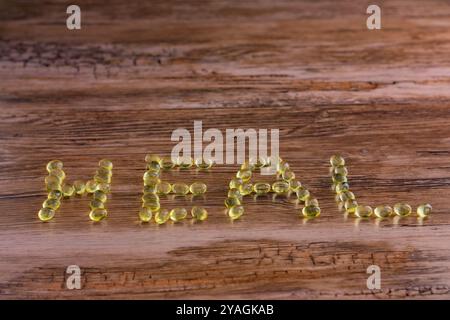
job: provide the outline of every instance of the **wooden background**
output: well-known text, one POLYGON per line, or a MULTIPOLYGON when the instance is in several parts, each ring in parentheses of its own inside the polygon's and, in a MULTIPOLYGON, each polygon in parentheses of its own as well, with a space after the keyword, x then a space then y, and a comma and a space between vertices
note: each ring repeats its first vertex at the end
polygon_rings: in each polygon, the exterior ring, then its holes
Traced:
MULTIPOLYGON (((51 0, 43 2, 1 0, 0 13, 0 298, 181 298, 281 298, 286 299, 353 298, 450 298, 450 5, 448 1, 378 1, 382 8, 382 31, 369 31, 365 26, 369 1, 108 1, 76 0, 82 11, 82 31, 68 31, 65 25, 66 7, 73 2, 51 0), (314 221, 302 221, 294 204, 282 199, 247 200, 245 217, 231 224, 223 212, 227 181, 236 173, 237 166, 217 166, 209 173, 180 172, 182 181, 203 180, 210 186, 206 198, 195 202, 208 208, 211 217, 203 223, 156 224, 142 225, 137 220, 145 153, 169 154, 174 143, 170 141, 171 132, 178 127, 193 129, 193 120, 202 120, 205 128, 280 128, 280 153, 321 202, 322 216, 314 221), (52 223, 41 223, 36 216, 44 198, 43 181, 46 161, 57 158, 63 160, 69 180, 90 178, 100 158, 110 158, 114 163, 113 192, 108 204, 109 218, 101 223, 89 222, 87 197, 65 201, 52 223), (414 218, 359 221, 344 217, 338 210, 329 187, 328 158, 337 151, 347 158, 352 186, 360 203, 372 205, 405 201, 414 206, 429 201, 435 208, 431 218, 421 222, 414 218), (82 290, 65 289, 65 268, 74 263, 82 268, 82 290), (382 271, 382 290, 368 291, 366 267, 377 263, 382 271)), ((167 201, 166 206, 192 205, 188 202, 167 201)))

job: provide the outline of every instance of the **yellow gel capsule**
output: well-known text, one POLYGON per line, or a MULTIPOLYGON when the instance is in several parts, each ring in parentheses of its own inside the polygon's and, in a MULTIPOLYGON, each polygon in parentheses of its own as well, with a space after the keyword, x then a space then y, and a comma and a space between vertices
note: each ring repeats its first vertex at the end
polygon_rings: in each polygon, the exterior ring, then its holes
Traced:
POLYGON ((93 193, 97 190, 98 186, 97 182, 96 182, 93 180, 89 180, 88 182, 87 180, 85 187, 85 191, 88 193, 93 193))
POLYGON ((191 157, 187 156, 185 157, 179 157, 177 160, 177 165, 178 165, 180 169, 188 169, 192 167, 193 163, 193 159, 191 157))
POLYGON ((153 211, 157 211, 160 210, 161 206, 159 201, 151 201, 147 202, 144 202, 142 206, 145 207, 146 207, 153 211))
POLYGON ((64 171, 60 169, 55 169, 49 172, 49 176, 53 176, 57 178, 61 182, 65 179, 66 175, 64 171))
POLYGON ((158 224, 162 224, 166 223, 169 219, 170 218, 170 214, 169 210, 165 209, 159 209, 155 214, 155 222, 158 224))
POLYGON ((86 186, 84 182, 80 180, 75 180, 73 184, 75 191, 75 192, 77 195, 81 195, 85 193, 86 186))
POLYGON ((195 160, 195 164, 198 169, 201 170, 206 170, 210 169, 213 165, 213 161, 210 159, 199 158, 195 160))
POLYGON ((145 157, 145 162, 148 163, 154 162, 159 163, 160 163, 161 159, 158 155, 152 154, 147 154, 145 157))
POLYGON ((309 197, 310 199, 310 192, 306 189, 302 187, 298 190, 297 190, 296 194, 298 199, 302 201, 306 201, 309 197))
POLYGON ((229 183, 229 188, 232 189, 234 188, 239 189, 239 187, 243 182, 243 180, 239 178, 233 178, 229 183))
POLYGON ((189 187, 187 184, 183 183, 174 183, 172 187, 173 193, 177 195, 185 195, 189 193, 189 187))
POLYGON ((175 163, 172 161, 171 157, 165 157, 161 158, 160 162, 159 162, 162 169, 165 170, 169 170, 174 168, 175 167, 175 163))
POLYGON ((266 165, 266 159, 260 157, 260 158, 255 159, 251 159, 249 160, 250 164, 254 166, 255 169, 259 169, 265 167, 266 165))
POLYGON ((235 220, 239 218, 243 215, 244 211, 244 210, 243 206, 239 205, 235 206, 234 206, 230 208, 229 208, 228 212, 228 216, 233 220, 235 220))
POLYGON ((56 199, 60 200, 60 199, 62 196, 62 191, 58 190, 51 190, 48 194, 47 198, 50 199, 56 199))
POLYGON ((332 177, 332 181, 336 183, 342 183, 347 182, 347 176, 346 176, 339 174, 333 174, 332 177))
POLYGON ((252 176, 252 171, 250 170, 239 170, 236 175, 237 176, 235 177, 240 179, 244 182, 246 182, 250 180, 252 176))
POLYGON ((288 170, 290 170, 290 167, 288 163, 284 161, 280 161, 277 165, 277 172, 280 174, 284 174, 282 173, 288 170))
POLYGON ((208 214, 207 210, 202 207, 197 206, 193 206, 191 210, 191 216, 195 219, 199 221, 203 221, 207 219, 208 215, 208 214))
POLYGON ((161 166, 159 162, 150 162, 152 163, 147 163, 146 167, 148 171, 152 171, 158 173, 158 175, 161 169, 161 166))
POLYGON ((100 208, 104 208, 104 202, 103 202, 98 199, 94 199, 90 201, 89 205, 92 210, 95 209, 100 208))
POLYGON ((172 190, 172 186, 170 183, 163 181, 162 181, 156 185, 156 192, 161 195, 165 195, 169 194, 172 190))
POLYGON ((398 203, 394 205, 394 211, 396 215, 403 217, 408 216, 411 214, 412 210, 411 206, 407 204, 403 203, 398 203))
POLYGON ((156 189, 157 185, 145 185, 143 189, 143 193, 144 195, 147 194, 152 194, 156 193, 156 189))
POLYGON ((49 173, 54 170, 61 170, 63 169, 63 165, 62 161, 58 160, 53 160, 49 162, 48 162, 46 166, 46 168, 49 173))
POLYGON ((94 181, 98 183, 107 183, 107 184, 111 183, 112 174, 107 173, 103 172, 96 172, 98 173, 94 175, 94 181))
POLYGON ((339 183, 335 183, 334 185, 336 193, 340 193, 345 191, 349 191, 350 187, 348 183, 346 182, 337 182, 339 183))
POLYGON ((41 221, 48 221, 52 219, 55 215, 55 210, 52 209, 48 207, 46 207, 41 209, 40 209, 38 213, 38 216, 41 221))
POLYGON ((143 195, 142 198, 141 198, 144 203, 149 202, 159 202, 160 200, 159 196, 153 193, 147 193, 143 195))
POLYGON ((303 216, 307 218, 314 218, 319 216, 321 212, 320 208, 317 206, 312 205, 308 205, 303 208, 302 211, 303 216))
POLYGON ((432 207, 431 204, 422 204, 417 207, 417 215, 422 218, 424 218, 430 215, 432 211, 432 207))
POLYGON ((315 198, 308 198, 310 199, 306 199, 305 204, 305 206, 312 206, 319 207, 319 203, 317 199, 315 198))
POLYGON ((348 200, 353 200, 355 199, 355 195, 350 191, 345 191, 338 194, 340 202, 344 202, 348 200))
POLYGON ((301 182, 297 180, 294 179, 294 180, 289 181, 289 186, 291 191, 295 192, 301 188, 302 186, 301 182))
POLYGON ((55 210, 57 210, 60 206, 60 200, 58 199, 47 199, 43 202, 42 207, 45 208, 49 208, 55 210))
POLYGON ((344 166, 345 164, 345 160, 342 156, 338 155, 333 155, 330 159, 330 164, 334 167, 344 166))
POLYGON ((247 170, 254 171, 255 169, 254 165, 247 161, 245 161, 241 164, 240 169, 241 170, 247 170))
POLYGON ((144 179, 144 186, 152 186, 156 187, 157 184, 161 182, 160 178, 156 177, 146 177, 146 179, 144 179))
POLYGON ((358 206, 358 205, 357 201, 353 199, 350 199, 346 201, 345 200, 344 207, 347 213, 351 214, 355 213, 356 209, 358 206))
POLYGON ((227 197, 224 202, 226 207, 229 208, 236 206, 241 205, 241 201, 237 198, 233 197, 227 197))
POLYGON ((295 179, 295 175, 293 171, 289 170, 284 170, 286 171, 283 171, 281 175, 283 180, 287 181, 291 181, 291 180, 295 179))
POLYGON ((75 188, 73 186, 66 184, 62 186, 62 192, 65 198, 66 197, 70 197, 74 195, 75 193, 75 188))
POLYGON ((139 212, 139 217, 142 222, 149 222, 152 218, 153 214, 150 208, 146 207, 142 207, 139 212))
POLYGON ((360 218, 366 218, 370 217, 373 213, 373 209, 369 206, 366 206, 360 205, 358 206, 357 206, 355 211, 355 215, 360 218))
POLYGON ((170 219, 175 222, 178 222, 186 218, 187 214, 187 210, 184 208, 175 208, 170 211, 170 219))
POLYGON ((259 183, 255 183, 253 187, 253 191, 258 195, 263 195, 269 193, 271 190, 271 186, 269 183, 257 182, 259 183))
POLYGON ((107 159, 104 159, 100 160, 98 164, 99 166, 100 167, 105 168, 109 170, 111 170, 113 167, 113 165, 111 161, 107 159))
POLYGON ((374 211, 375 216, 379 218, 385 218, 391 216, 393 212, 393 210, 390 206, 384 205, 380 205, 375 208, 374 211))
POLYGON ((228 193, 228 197, 232 197, 237 198, 241 200, 242 198, 242 196, 238 189, 234 188, 233 189, 229 189, 228 193))
POLYGON ((340 166, 336 167, 333 167, 333 174, 339 174, 345 176, 349 175, 348 174, 348 171, 346 167, 344 166, 340 166))
POLYGON ((207 189, 207 185, 201 182, 193 182, 189 188, 190 192, 194 195, 198 195, 206 193, 207 189))
POLYGON ((98 222, 102 220, 107 217, 107 210, 103 208, 98 208, 91 210, 89 214, 89 218, 93 221, 98 222))
POLYGON ((239 186, 239 191, 243 196, 251 194, 253 190, 253 185, 251 183, 245 182, 243 184, 239 186))
POLYGON ((151 180, 155 178, 159 178, 160 175, 159 172, 148 170, 144 173, 143 178, 144 182, 145 181, 150 179, 151 180))
POLYGON ((93 193, 93 198, 98 200, 102 202, 106 202, 107 200, 107 194, 104 192, 100 190, 98 190, 93 193))
POLYGON ((290 188, 289 183, 285 181, 277 181, 272 184, 272 190, 277 194, 284 194, 289 192, 290 188))
POLYGON ((111 189, 110 184, 104 183, 99 183, 97 186, 97 190, 101 191, 105 193, 109 193, 111 189))

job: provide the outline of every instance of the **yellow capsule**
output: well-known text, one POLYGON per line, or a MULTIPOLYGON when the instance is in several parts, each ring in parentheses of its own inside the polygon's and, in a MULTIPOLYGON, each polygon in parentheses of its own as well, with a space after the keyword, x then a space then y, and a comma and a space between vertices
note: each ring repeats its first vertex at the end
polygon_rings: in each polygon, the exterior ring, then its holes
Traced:
POLYGON ((339 174, 333 174, 332 177, 332 181, 335 183, 342 183, 347 182, 347 176, 346 176, 339 174))
POLYGON ((99 190, 105 193, 110 193, 110 184, 104 183, 99 183, 97 186, 97 190, 99 190))
POLYGON ((243 180, 239 178, 234 178, 230 181, 229 186, 229 188, 232 189, 234 188, 239 189, 239 187, 243 182, 243 180))
POLYGON ((210 159, 199 158, 195 160, 195 164, 198 169, 201 170, 206 170, 210 169, 213 165, 214 164, 212 160, 210 159))
POLYGON ((310 198, 310 192, 306 189, 302 187, 296 192, 296 194, 298 199, 302 201, 305 201, 310 198))
POLYGON ((162 169, 165 170, 169 170, 174 168, 175 167, 175 163, 172 161, 171 157, 162 157, 159 162, 162 169))
POLYGON ((288 163, 284 161, 280 161, 279 163, 278 161, 277 168, 277 172, 280 174, 284 174, 282 173, 288 170, 290 170, 290 167, 288 163))
POLYGON ((157 187, 155 186, 161 182, 161 179, 157 177, 146 177, 146 179, 144 181, 144 186, 152 186, 157 187))
POLYGON ((261 158, 253 159, 249 159, 250 164, 254 166, 255 169, 259 169, 265 167, 267 165, 266 161, 267 159, 260 157, 261 158))
POLYGON ((98 188, 98 183, 93 180, 89 180, 88 182, 87 180, 85 187, 85 191, 88 193, 94 193, 98 188))
POLYGON ((254 165, 247 161, 245 161, 241 164, 240 169, 241 170, 247 170, 254 171, 255 169, 254 165))
POLYGON ((234 188, 233 189, 229 189, 228 193, 228 197, 232 197, 237 198, 241 200, 242 198, 242 196, 238 189, 234 188))
POLYGON ((148 163, 154 162, 159 163, 160 163, 161 159, 158 155, 152 154, 147 154, 145 157, 145 162, 148 163))
POLYGON ((333 155, 330 159, 330 163, 333 167, 344 166, 345 164, 345 160, 342 156, 338 155, 333 155))
POLYGON ((339 166, 337 167, 332 167, 333 171, 333 174, 339 174, 345 176, 349 175, 348 174, 348 171, 346 167, 344 166, 339 166))
POLYGON ((161 166, 159 162, 149 162, 151 163, 147 163, 146 167, 148 171, 151 171, 159 173, 161 169, 161 166))
POLYGON ((187 214, 187 210, 184 208, 175 208, 170 211, 170 219, 175 222, 178 222, 186 218, 187 214))
POLYGON ((111 183, 112 173, 107 172, 104 170, 102 170, 106 168, 100 168, 94 176, 94 181, 96 181, 98 183, 107 183, 107 184, 111 183))
POLYGON ((263 195, 269 193, 271 190, 271 185, 268 183, 260 182, 253 184, 253 191, 258 195, 263 195))
POLYGON ((62 192, 65 198, 66 197, 70 197, 74 195, 75 193, 75 188, 73 186, 66 184, 62 186, 62 192))
POLYGON ((412 210, 411 206, 407 204, 403 203, 398 203, 394 205, 394 211, 396 215, 403 217, 408 216, 411 214, 412 210))
POLYGON ((272 190, 277 194, 284 194, 289 192, 290 188, 289 183, 285 181, 277 181, 272 184, 272 190))
POLYGON ((237 205, 230 208, 229 208, 228 212, 228 216, 233 220, 235 220, 239 218, 243 215, 244 211, 244 210, 243 206, 239 205, 237 205))
POLYGON ((94 199, 90 201, 89 205, 91 209, 91 210, 99 208, 104 208, 104 202, 103 202, 98 199, 94 199))
POLYGON ((319 207, 319 203, 317 199, 315 198, 307 198, 305 202, 305 206, 314 206, 319 207))
POLYGON ((150 208, 146 207, 142 207, 139 212, 139 217, 142 222, 149 222, 152 218, 153 213, 152 212, 150 208))
POLYGON ((60 200, 60 199, 62 196, 62 191, 58 190, 52 190, 48 193, 47 198, 50 199, 56 199, 60 200))
POLYGON ((233 197, 227 197, 224 202, 226 207, 229 208, 236 206, 241 205, 241 203, 240 199, 233 197))
POLYGON ((208 215, 208 214, 207 210, 202 207, 197 206, 193 206, 191 210, 191 216, 195 219, 199 221, 203 221, 207 219, 208 215))
POLYGON ((303 216, 307 218, 314 218, 319 216, 321 212, 320 208, 317 206, 312 205, 308 205, 303 208, 302 211, 303 216))
POLYGON ((296 179, 289 181, 289 186, 291 191, 295 192, 301 188, 302 186, 301 182, 298 180, 294 180, 296 179))
POLYGON ((86 186, 84 182, 80 180, 75 180, 73 184, 75 191, 76 194, 81 195, 85 193, 86 186))
POLYGON ((107 210, 103 208, 98 208, 91 210, 89 214, 89 218, 93 221, 97 222, 102 220, 107 217, 107 210))
POLYGON ((253 185, 251 183, 245 182, 239 186, 239 191, 243 196, 251 194, 253 190, 253 185))
POLYGON ((345 191, 338 194, 340 202, 344 202, 348 200, 353 200, 355 199, 355 195, 350 191, 345 191))
POLYGON ((49 176, 53 176, 55 177, 61 182, 65 179, 66 175, 64 171, 60 169, 54 169, 49 172, 49 176))
POLYGON ((159 196, 153 193, 147 193, 143 195, 141 199, 144 203, 151 202, 159 202, 160 200, 159 196))
POLYGON ((348 183, 346 182, 337 182, 339 183, 334 183, 336 193, 340 193, 345 191, 349 191, 350 187, 348 183))
POLYGON ((156 190, 157 184, 155 185, 145 185, 143 189, 143 193, 144 195, 147 194, 152 194, 156 193, 156 190))
POLYGON ((99 166, 100 167, 105 168, 109 170, 112 170, 113 166, 113 164, 110 160, 106 159, 101 159, 103 160, 100 160, 98 164, 99 166))
POLYGON ((107 200, 107 194, 104 192, 100 190, 98 190, 93 193, 93 198, 98 200, 102 202, 106 202, 107 200))
POLYGON ((45 208, 49 208, 57 211, 60 206, 60 200, 58 199, 47 199, 43 202, 42 207, 45 208))
POLYGON ((357 201, 353 199, 350 199, 346 201, 345 200, 344 207, 347 213, 351 214, 355 213, 356 209, 358 206, 358 205, 357 201))
POLYGON ((240 179, 244 182, 246 182, 250 180, 252 176, 252 171, 250 170, 239 170, 236 175, 236 178, 240 179))
POLYGON ((374 211, 375 216, 379 218, 385 218, 391 216, 393 212, 393 210, 390 206, 384 205, 380 205, 375 208, 374 211))
POLYGON ((61 170, 63 169, 63 165, 62 161, 58 160, 53 160, 49 162, 48 162, 46 166, 46 168, 49 173, 54 170, 61 170))
POLYGON ((159 172, 148 170, 144 173, 143 177, 144 183, 147 180, 153 180, 151 179, 159 178, 160 175, 159 172))
POLYGON ((373 209, 369 206, 366 206, 360 205, 358 206, 357 206, 355 211, 355 215, 360 218, 366 218, 370 217, 373 213, 373 209))
POLYGON ((41 221, 47 221, 51 220, 54 216, 56 211, 51 208, 47 207, 44 208, 40 209, 38 213, 38 216, 41 221))
POLYGON ((430 215, 432 211, 432 207, 431 204, 422 204, 417 207, 417 215, 420 217, 424 218, 430 215))
POLYGON ((193 182, 189 188, 190 192, 194 195, 198 195, 206 193, 207 189, 207 185, 205 183, 199 182, 193 182))
POLYGON ((177 165, 178 165, 180 169, 188 169, 192 167, 193 163, 193 159, 191 157, 187 156, 183 157, 178 157, 177 161, 177 165))
POLYGON ((158 224, 162 224, 166 223, 169 219, 170 218, 170 214, 169 210, 165 209, 159 209, 155 214, 155 222, 158 224))
POLYGON ((286 169, 288 170, 283 171, 281 175, 283 180, 287 181, 291 181, 291 180, 295 179, 295 175, 293 171, 286 169))
POLYGON ((187 184, 183 183, 174 183, 172 187, 172 190, 174 194, 179 195, 185 195, 189 193, 189 187, 187 184))
POLYGON ((162 181, 156 185, 156 191, 157 193, 162 195, 166 195, 170 193, 172 189, 172 185, 170 183, 163 181, 162 181))

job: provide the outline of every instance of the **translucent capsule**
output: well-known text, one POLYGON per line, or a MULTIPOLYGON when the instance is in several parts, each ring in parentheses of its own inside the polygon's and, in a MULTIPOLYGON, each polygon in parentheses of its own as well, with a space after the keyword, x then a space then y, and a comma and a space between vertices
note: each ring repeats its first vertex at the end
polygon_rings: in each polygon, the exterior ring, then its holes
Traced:
POLYGON ((189 193, 189 187, 187 184, 183 183, 174 183, 172 187, 172 190, 174 194, 179 195, 185 195, 189 193))
POLYGON ((107 217, 107 210, 103 208, 98 208, 91 210, 89 214, 89 218, 93 221, 97 222, 102 220, 107 217))
POLYGON ((229 208, 236 206, 241 205, 241 203, 240 199, 233 197, 227 197, 224 202, 226 207, 229 208))
POLYGON ((333 155, 330 159, 330 164, 334 167, 343 166, 345 165, 345 161, 343 157, 339 155, 333 155))
POLYGON ((260 158, 254 159, 250 159, 249 161, 252 166, 256 169, 259 169, 265 167, 267 163, 266 164, 266 159, 265 159, 261 157, 260 158))
POLYGON ((150 208, 146 207, 142 207, 139 212, 139 218, 141 222, 149 222, 152 218, 153 214, 150 208))
POLYGON ((288 169, 284 171, 283 171, 281 175, 283 180, 287 181, 291 181, 291 180, 295 179, 295 175, 294 172, 289 169, 288 169))
POLYGON ((177 160, 177 165, 178 165, 180 169, 188 169, 192 167, 193 163, 193 159, 191 157, 187 156, 183 157, 179 157, 177 160))
POLYGON ((170 170, 174 168, 175 166, 175 162, 172 161, 171 157, 162 157, 160 160, 160 165, 163 170, 170 170))
POLYGON ((260 182, 253 184, 253 191, 258 195, 263 195, 269 193, 271 190, 271 185, 268 183, 260 182))
POLYGON ((62 161, 58 160, 53 160, 49 162, 48 162, 46 166, 47 171, 50 172, 54 170, 61 170, 63 169, 63 165, 62 161))
POLYGON ((254 171, 255 169, 254 165, 247 161, 246 161, 242 163, 240 167, 240 170, 247 170, 254 171))
POLYGON ((47 190, 60 190, 61 188, 61 182, 59 178, 55 176, 49 175, 50 176, 46 176, 44 180, 47 188, 47 190))
POLYGON ((353 200, 355 199, 355 195, 350 191, 344 191, 338 194, 340 202, 344 202, 348 200, 353 200))
POLYGON ((333 172, 334 174, 338 174, 341 175, 346 176, 348 175, 348 171, 346 167, 344 166, 339 166, 337 167, 333 167, 333 172))
POLYGON ((146 163, 150 163, 155 162, 159 164, 161 162, 161 158, 157 155, 153 154, 147 154, 145 157, 145 161, 146 163))
POLYGON ((198 169, 201 170, 206 170, 210 169, 213 165, 213 161, 211 159, 199 158, 195 160, 195 164, 198 169))
POLYGON ((357 206, 355 211, 355 215, 360 218, 366 218, 370 217, 373 213, 373 209, 369 206, 368 206, 361 205, 357 206))
POLYGON ((159 162, 149 162, 151 163, 147 163, 146 167, 148 171, 151 171, 159 173, 161 169, 161 166, 159 162))
POLYGON ((70 197, 74 195, 75 193, 75 189, 72 185, 66 184, 62 186, 62 192, 65 198, 66 197, 70 197))
POLYGON ((236 178, 238 178, 242 180, 244 182, 246 182, 250 180, 252 176, 252 171, 247 169, 245 170, 239 170, 236 175, 236 178))
POLYGON ((319 207, 319 203, 317 199, 315 198, 307 198, 305 202, 305 206, 314 206, 319 207))
POLYGON ((417 215, 420 217, 424 218, 430 215, 432 211, 432 207, 431 204, 422 204, 417 207, 417 215))
POLYGON ((113 164, 110 160, 106 159, 101 159, 103 160, 100 160, 98 164, 99 166, 100 167, 105 168, 109 170, 112 170, 113 166, 113 164))
POLYGON ((49 176, 53 176, 55 177, 61 182, 65 179, 66 175, 64 171, 60 169, 54 169, 49 172, 49 176))
POLYGON ((94 180, 89 180, 88 182, 87 180, 85 187, 85 191, 88 193, 92 193, 96 191, 98 187, 97 181, 96 183, 94 180))
POLYGON ((52 190, 48 193, 47 198, 50 199, 56 199, 60 200, 60 199, 62 196, 62 191, 58 190, 52 190))
POLYGON ((351 214, 355 213, 356 209, 358 206, 358 205, 357 201, 353 199, 350 199, 346 201, 345 200, 344 207, 347 213, 351 214))
POLYGON ((98 200, 102 202, 106 202, 107 200, 107 194, 104 192, 100 190, 98 190, 93 193, 93 198, 98 200))
POLYGON ((104 208, 104 202, 103 202, 98 199, 94 199, 90 201, 89 205, 92 210, 95 209, 100 208, 104 208))
POLYGON ((239 191, 243 196, 251 194, 253 191, 253 185, 251 183, 245 182, 239 186, 239 191))
POLYGON ((289 181, 289 186, 291 191, 295 192, 301 188, 302 186, 301 182, 298 180, 292 179, 294 180, 289 181))
POLYGON ((157 187, 155 186, 161 182, 160 178, 156 177, 146 177, 148 178, 144 179, 144 186, 152 186, 157 187))
POLYGON ((105 193, 109 193, 110 191, 110 184, 104 183, 99 183, 97 186, 97 190, 101 191, 105 193))
POLYGON ((199 182, 193 182, 189 188, 190 192, 194 195, 198 195, 206 193, 207 189, 207 185, 205 183, 199 182))
POLYGON ((234 188, 239 189, 239 187, 243 182, 243 180, 239 178, 234 178, 230 181, 229 186, 229 188, 232 189, 234 188))
POLYGON ((103 174, 98 173, 94 175, 94 181, 98 183, 107 183, 107 184, 111 183, 112 175, 108 174, 101 173, 103 174))
POLYGON ((290 167, 288 163, 284 161, 279 161, 277 165, 277 171, 280 175, 281 174, 287 170, 290 170, 290 167))
POLYGON ((238 189, 234 188, 233 189, 229 189, 228 193, 228 197, 232 197, 237 198, 241 200, 242 198, 242 196, 238 189))
POLYGON ((243 215, 244 211, 244 210, 243 206, 239 205, 237 205, 230 208, 229 208, 228 212, 228 216, 233 220, 235 220, 239 218, 243 215))
POLYGON ((345 191, 349 191, 350 186, 349 185, 347 182, 339 182, 334 184, 336 193, 340 193, 345 191))
POLYGON ((336 174, 335 172, 332 176, 332 178, 333 182, 338 183, 342 183, 347 182, 347 176, 340 174, 336 174))
POLYGON ((151 180, 155 178, 159 178, 160 175, 159 172, 148 170, 144 173, 143 177, 144 183, 147 180, 151 180))
POLYGON ((155 222, 158 224, 163 224, 167 222, 170 218, 170 213, 168 209, 159 209, 155 214, 155 222))
POLYGON ((169 216, 170 214, 170 219, 175 222, 178 222, 186 218, 187 214, 187 210, 184 208, 175 208, 171 210, 169 216))
POLYGON ((73 184, 75 192, 77 195, 81 195, 85 193, 86 187, 85 183, 84 182, 80 180, 75 180, 73 184))
POLYGON ((165 195, 169 194, 172 190, 172 186, 170 183, 163 181, 162 181, 156 185, 156 192, 161 195, 165 195))
POLYGON ((159 196, 153 193, 146 193, 148 194, 144 194, 141 199, 144 203, 149 202, 159 202, 160 200, 159 196))
POLYGON ((310 192, 306 189, 302 187, 298 190, 297 190, 296 194, 298 199, 302 201, 306 201, 310 196, 310 192))
POLYGON ((202 207, 198 206, 194 206, 191 210, 191 217, 199 221, 203 221, 207 219, 208 215, 208 214, 207 210, 202 207))
POLYGON ((385 218, 391 216, 393 212, 393 210, 390 206, 384 205, 380 205, 375 208, 374 211, 375 216, 379 218, 385 218))
POLYGON ((312 205, 308 205, 303 208, 302 211, 303 216, 307 218, 314 218, 319 216, 321 212, 320 208, 317 206, 312 205))
POLYGON ((412 210, 411 206, 407 204, 403 203, 398 203, 394 205, 394 211, 396 215, 403 217, 408 216, 411 214, 412 210))
POLYGON ((42 207, 45 208, 49 208, 55 210, 56 210, 60 207, 60 203, 61 204, 59 199, 47 199, 43 202, 42 207))
POLYGON ((144 195, 147 194, 152 194, 156 193, 156 189, 157 185, 145 185, 143 189, 143 193, 144 195))
POLYGON ((40 209, 38 213, 38 216, 41 221, 48 221, 52 219, 55 215, 55 210, 51 209, 53 208, 46 207, 41 209, 40 209))
POLYGON ((289 192, 290 188, 289 183, 285 181, 277 181, 272 184, 272 190, 277 194, 285 194, 289 192))
POLYGON ((161 206, 159 201, 151 201, 147 202, 144 202, 142 206, 145 207, 149 208, 150 210, 155 211, 160 210, 161 206))

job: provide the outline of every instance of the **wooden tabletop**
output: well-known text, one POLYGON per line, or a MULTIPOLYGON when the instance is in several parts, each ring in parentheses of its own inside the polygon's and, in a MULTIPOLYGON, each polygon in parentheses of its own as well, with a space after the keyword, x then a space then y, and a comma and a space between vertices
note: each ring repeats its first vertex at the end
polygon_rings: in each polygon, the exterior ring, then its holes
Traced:
MULTIPOLYGON (((169 298, 186 299, 199 298, 366 299, 416 298, 449 299, 450 295, 450 4, 444 1, 379 1, 382 11, 382 30, 368 30, 366 25, 368 1, 163 1, 76 1, 82 12, 82 29, 70 31, 66 28, 66 2, 51 0, 41 4, 10 1, 0 2, 0 298, 169 298), (184 172, 164 173, 168 180, 205 181, 209 188, 205 198, 193 201, 209 210, 209 219, 201 223, 184 222, 159 226, 139 223, 138 215, 146 153, 169 154, 176 143, 170 140, 173 130, 184 127, 192 132, 195 119, 203 121, 203 128, 280 129, 280 154, 321 203, 322 215, 314 220, 302 220, 294 203, 284 198, 245 200, 245 216, 231 223, 223 210, 228 181, 237 172, 238 165, 216 165, 209 173, 184 172), (91 178, 101 158, 110 158, 114 163, 112 193, 107 203, 109 218, 97 224, 88 220, 88 196, 64 200, 53 221, 41 223, 36 215, 46 195, 44 188, 45 166, 50 159, 62 159, 68 181, 91 178), (405 219, 356 220, 339 212, 330 188, 329 157, 337 152, 347 159, 351 186, 359 202, 373 206, 407 201, 415 209, 420 203, 432 203, 434 213, 422 222, 413 215, 405 219), (78 264, 82 273, 80 290, 66 289, 66 267, 78 264), (368 266, 377 264, 381 270, 381 290, 369 290, 366 285, 368 266)), ((166 207, 192 206, 189 200, 162 200, 166 207)))

